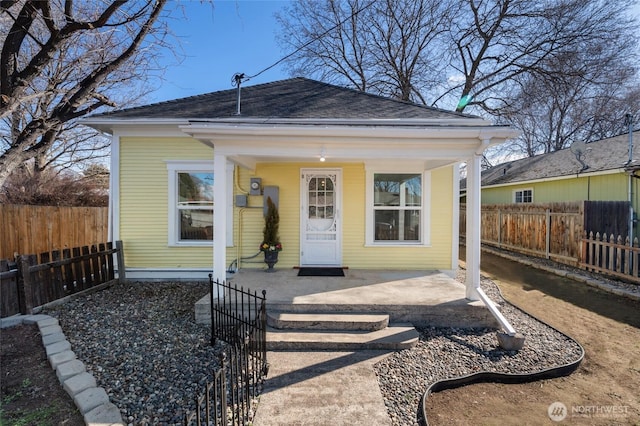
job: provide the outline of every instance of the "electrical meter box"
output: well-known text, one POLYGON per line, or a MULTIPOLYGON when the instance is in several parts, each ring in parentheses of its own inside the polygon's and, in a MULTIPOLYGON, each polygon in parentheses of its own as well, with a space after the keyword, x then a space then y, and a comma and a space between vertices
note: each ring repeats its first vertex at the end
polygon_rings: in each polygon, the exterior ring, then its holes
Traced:
POLYGON ((249 195, 261 195, 262 186, 261 182, 261 178, 257 177, 255 177, 250 179, 250 186, 249 195))
POLYGON ((275 206, 279 208, 279 186, 264 186, 263 189, 264 205, 263 209, 263 213, 266 217, 267 209, 267 199, 270 197, 275 206))

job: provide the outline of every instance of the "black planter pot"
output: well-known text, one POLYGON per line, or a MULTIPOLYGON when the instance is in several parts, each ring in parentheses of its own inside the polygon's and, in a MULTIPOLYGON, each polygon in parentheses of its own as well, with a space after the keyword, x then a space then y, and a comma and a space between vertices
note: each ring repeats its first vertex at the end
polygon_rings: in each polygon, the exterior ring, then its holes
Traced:
POLYGON ((278 251, 264 251, 264 261, 268 266, 267 272, 273 272, 275 271, 274 266, 278 261, 278 251))

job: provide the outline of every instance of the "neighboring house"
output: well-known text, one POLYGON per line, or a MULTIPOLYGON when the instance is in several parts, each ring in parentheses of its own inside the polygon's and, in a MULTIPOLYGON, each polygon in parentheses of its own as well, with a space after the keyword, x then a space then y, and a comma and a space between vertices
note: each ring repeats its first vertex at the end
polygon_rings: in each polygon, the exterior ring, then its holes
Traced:
MULTIPOLYGON (((466 160, 479 175, 480 156, 485 149, 517 134, 507 126, 495 126, 481 118, 389 99, 302 78, 295 78, 276 82, 222 91, 103 114, 84 119, 84 124, 112 135, 110 240, 124 240, 127 278, 135 279, 203 278, 213 270, 215 279, 225 280, 227 265, 236 264, 241 268, 262 268, 261 256, 251 259, 262 240, 263 208, 267 195, 279 206, 281 243, 278 268, 312 265, 341 266, 357 269, 399 269, 455 271, 458 261, 458 163, 466 160)), ((479 285, 479 268, 471 261, 474 285, 479 285)), ((479 254, 479 234, 468 239, 479 254)), ((468 280, 468 297, 476 298, 470 285, 468 280)), ((479 205, 469 213, 479 217, 479 205)))
MULTIPOLYGON (((629 151, 629 133, 589 143, 576 144, 572 147, 551 153, 525 158, 504 163, 483 171, 481 176, 482 194, 481 204, 540 203, 575 201, 630 201, 636 212, 640 207, 639 183, 636 174, 640 166, 640 131, 634 131, 632 135, 633 145, 630 162, 629 151)), ((464 200, 466 193, 466 183, 463 179, 461 183, 461 194, 464 200)))

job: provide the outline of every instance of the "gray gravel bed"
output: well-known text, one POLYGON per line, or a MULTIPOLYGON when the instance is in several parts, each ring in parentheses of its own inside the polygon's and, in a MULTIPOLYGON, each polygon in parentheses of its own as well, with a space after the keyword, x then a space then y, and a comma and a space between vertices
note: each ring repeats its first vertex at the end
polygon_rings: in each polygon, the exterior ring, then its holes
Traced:
POLYGON ((90 295, 79 297, 55 308, 49 309, 46 313, 59 319, 61 326, 78 359, 84 362, 89 372, 94 375, 99 386, 105 389, 111 401, 120 409, 124 421, 132 425, 183 424, 184 409, 191 410, 195 407, 194 396, 202 392, 207 381, 211 381, 214 373, 219 369, 219 356, 224 349, 223 342, 210 347, 210 326, 196 324, 194 320, 194 303, 208 292, 208 283, 181 283, 135 282, 115 286, 90 295))
MULTIPOLYGON (((124 421, 134 425, 164 424, 169 425, 182 424, 185 409, 193 409, 193 397, 201 391, 219 367, 218 358, 225 348, 223 343, 210 347, 210 326, 194 324, 193 311, 195 302, 208 292, 208 283, 134 282, 115 286, 93 294, 79 297, 60 306, 48 309, 46 313, 59 319, 64 332, 78 358, 83 361, 100 386, 106 390, 111 400, 121 411, 124 421)), ((495 329, 420 328, 420 342, 415 348, 395 353, 374 366, 387 408, 394 425, 419 424, 418 405, 427 387, 435 381, 480 371, 513 372, 534 372, 575 361, 580 355, 580 347, 575 342, 508 304, 504 304, 494 283, 483 277, 482 285, 486 292, 500 307, 502 312, 526 338, 524 350, 517 352, 502 351, 497 344, 495 329)))
MULTIPOLYGON (((520 352, 502 350, 498 345, 495 330, 485 328, 467 329, 432 327, 419 328, 420 340, 416 347, 393 354, 374 366, 389 415, 393 425, 411 425, 422 424, 421 414, 418 409, 423 394, 430 385, 440 380, 462 376, 482 371, 520 374, 537 372, 571 363, 578 360, 582 354, 581 346, 563 334, 544 324, 520 310, 504 302, 494 282, 482 276, 481 287, 516 329, 520 333, 526 337, 524 348, 520 352)), ((464 282, 464 276, 460 274, 458 279, 464 282)))

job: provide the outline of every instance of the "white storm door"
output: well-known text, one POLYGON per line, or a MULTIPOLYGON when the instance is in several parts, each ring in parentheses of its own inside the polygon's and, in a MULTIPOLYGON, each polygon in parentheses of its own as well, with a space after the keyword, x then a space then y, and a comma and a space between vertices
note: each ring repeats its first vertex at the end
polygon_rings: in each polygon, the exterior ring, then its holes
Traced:
POLYGON ((303 169, 301 175, 301 253, 300 262, 301 266, 341 266, 341 228, 340 224, 341 176, 341 169, 303 169))

